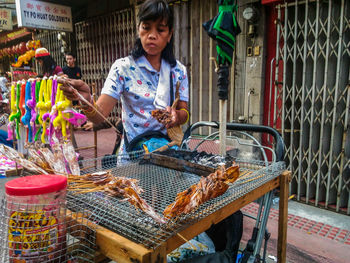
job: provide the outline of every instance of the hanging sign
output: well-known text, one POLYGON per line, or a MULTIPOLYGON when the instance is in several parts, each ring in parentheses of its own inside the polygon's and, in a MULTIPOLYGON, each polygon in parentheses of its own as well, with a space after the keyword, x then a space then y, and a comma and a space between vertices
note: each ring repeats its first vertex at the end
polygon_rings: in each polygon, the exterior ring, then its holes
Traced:
POLYGON ((18 25, 20 27, 28 27, 32 28, 52 30, 59 31, 66 31, 71 32, 73 31, 72 22, 71 8, 67 6, 59 5, 40 1, 32 0, 16 0, 16 6, 18 25))
POLYGON ((12 19, 11 10, 9 9, 0 9, 0 30, 12 30, 13 28, 12 19))

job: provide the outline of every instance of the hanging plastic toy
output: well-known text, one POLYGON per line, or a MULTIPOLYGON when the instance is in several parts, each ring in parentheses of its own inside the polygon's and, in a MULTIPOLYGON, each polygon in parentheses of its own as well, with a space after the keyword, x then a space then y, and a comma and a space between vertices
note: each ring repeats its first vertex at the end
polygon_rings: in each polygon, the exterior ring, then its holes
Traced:
POLYGON ((28 141, 31 142, 32 142, 32 129, 30 124, 31 116, 31 109, 28 105, 28 102, 31 98, 31 94, 32 84, 29 79, 25 86, 25 113, 22 117, 21 120, 24 125, 27 126, 28 132, 28 141))
POLYGON ((21 114, 21 117, 23 117, 25 113, 25 98, 26 86, 26 82, 23 80, 22 79, 20 93, 20 97, 19 106, 21 114))
MULTIPOLYGON (((37 108, 39 111, 39 115, 38 120, 40 125, 41 123, 42 127, 42 132, 41 139, 42 143, 45 143, 46 126, 46 122, 44 121, 43 120, 43 115, 47 112, 46 105, 44 99, 44 93, 47 87, 47 79, 48 78, 44 77, 41 82, 40 87, 39 96, 39 100, 37 103, 37 108)), ((40 132, 40 131, 41 130, 37 131, 36 138, 40 132)))
POLYGON ((35 79, 34 79, 31 84, 31 99, 28 100, 27 105, 31 110, 30 126, 31 126, 32 131, 32 135, 29 139, 30 143, 34 141, 34 136, 36 132, 36 127, 35 123, 36 117, 36 113, 35 109, 36 105, 36 86, 38 83, 39 82, 35 79))
POLYGON ((51 146, 53 144, 53 140, 52 140, 54 133, 55 129, 54 128, 53 121, 57 116, 58 114, 56 105, 57 97, 57 78, 55 75, 52 81, 51 99, 51 103, 52 105, 49 117, 50 119, 49 130, 48 135, 49 133, 49 140, 51 146))
MULTIPOLYGON (((35 112, 36 117, 34 122, 34 126, 38 125, 40 124, 39 119, 39 107, 38 109, 37 104, 39 101, 41 84, 42 80, 38 79, 37 80, 35 88, 35 99, 36 103, 35 112)), ((34 139, 34 141, 37 141, 38 139, 38 137, 42 130, 42 128, 40 125, 38 131, 36 131, 34 139)))
POLYGON ((8 140, 13 140, 13 132, 12 128, 14 124, 14 123, 13 119, 17 112, 16 101, 16 89, 14 81, 11 86, 11 94, 10 103, 11 113, 9 117, 8 132, 8 140))
MULTIPOLYGON (((20 102, 21 86, 21 82, 19 81, 17 82, 16 97, 16 102, 15 104, 16 110, 10 115, 9 120, 11 122, 15 121, 16 123, 16 138, 19 139, 20 139, 19 127, 21 115, 20 106, 19 108, 20 102)), ((12 96, 12 93, 11 94, 12 96)), ((14 96, 13 97, 14 99, 14 96)), ((12 101, 12 98, 11 99, 12 101)))
POLYGON ((66 128, 67 121, 63 118, 64 111, 71 105, 71 101, 67 99, 60 88, 62 84, 59 83, 57 87, 56 102, 56 106, 58 114, 58 115, 53 121, 53 125, 55 128, 56 129, 60 127, 61 127, 62 135, 64 139, 67 139, 67 135, 66 128))

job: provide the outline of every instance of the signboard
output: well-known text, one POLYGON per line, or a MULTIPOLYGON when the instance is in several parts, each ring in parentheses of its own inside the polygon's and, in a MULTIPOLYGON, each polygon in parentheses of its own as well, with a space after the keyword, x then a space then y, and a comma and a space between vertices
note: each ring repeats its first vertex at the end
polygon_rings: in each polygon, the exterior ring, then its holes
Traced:
POLYGON ((9 9, 0 9, 0 30, 11 30, 13 29, 12 20, 11 10, 9 9))
POLYGON ((30 35, 32 34, 28 29, 24 28, 19 28, 21 29, 15 29, 17 30, 10 32, 12 33, 1 34, 0 37, 0 44, 3 43, 5 43, 12 40, 23 37, 24 36, 30 35))
POLYGON ((59 31, 64 31, 73 32, 71 8, 67 6, 59 5, 40 1, 32 0, 16 0, 16 8, 18 24, 19 27, 27 27, 32 28, 52 30, 59 31))

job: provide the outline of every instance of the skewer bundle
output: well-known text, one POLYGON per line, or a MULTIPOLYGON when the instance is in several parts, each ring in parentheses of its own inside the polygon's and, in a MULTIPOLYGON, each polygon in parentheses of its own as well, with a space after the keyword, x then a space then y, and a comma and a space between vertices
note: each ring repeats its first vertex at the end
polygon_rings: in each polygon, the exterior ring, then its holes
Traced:
POLYGON ((237 164, 233 164, 232 166, 226 169, 223 167, 220 168, 206 177, 202 177, 198 183, 193 185, 185 191, 178 193, 176 197, 175 202, 171 204, 164 210, 163 215, 167 218, 171 218, 176 217, 182 214, 187 214, 198 208, 202 204, 207 201, 211 199, 219 196, 225 193, 229 186, 228 184, 233 182, 238 179, 239 175, 239 167, 237 164))
POLYGON ((139 196, 144 190, 138 186, 138 180, 124 177, 114 177, 109 170, 106 172, 99 172, 91 174, 80 176, 69 175, 68 178, 69 185, 68 189, 75 192, 77 194, 83 194, 93 192, 104 192, 109 195, 117 197, 123 197, 127 199, 134 207, 142 210, 151 217, 157 222, 162 224, 166 223, 165 219, 158 215, 154 210, 144 199, 139 196))

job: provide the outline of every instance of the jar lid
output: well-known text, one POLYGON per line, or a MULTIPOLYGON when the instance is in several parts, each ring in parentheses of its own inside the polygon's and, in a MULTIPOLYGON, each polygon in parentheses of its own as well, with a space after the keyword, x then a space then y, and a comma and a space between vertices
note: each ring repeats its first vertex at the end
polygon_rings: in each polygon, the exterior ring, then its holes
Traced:
POLYGON ((32 175, 34 176, 29 176, 17 178, 10 181, 5 184, 6 193, 9 195, 19 196, 36 195, 45 194, 55 192, 66 188, 67 184, 67 178, 63 176, 59 175, 32 175))

